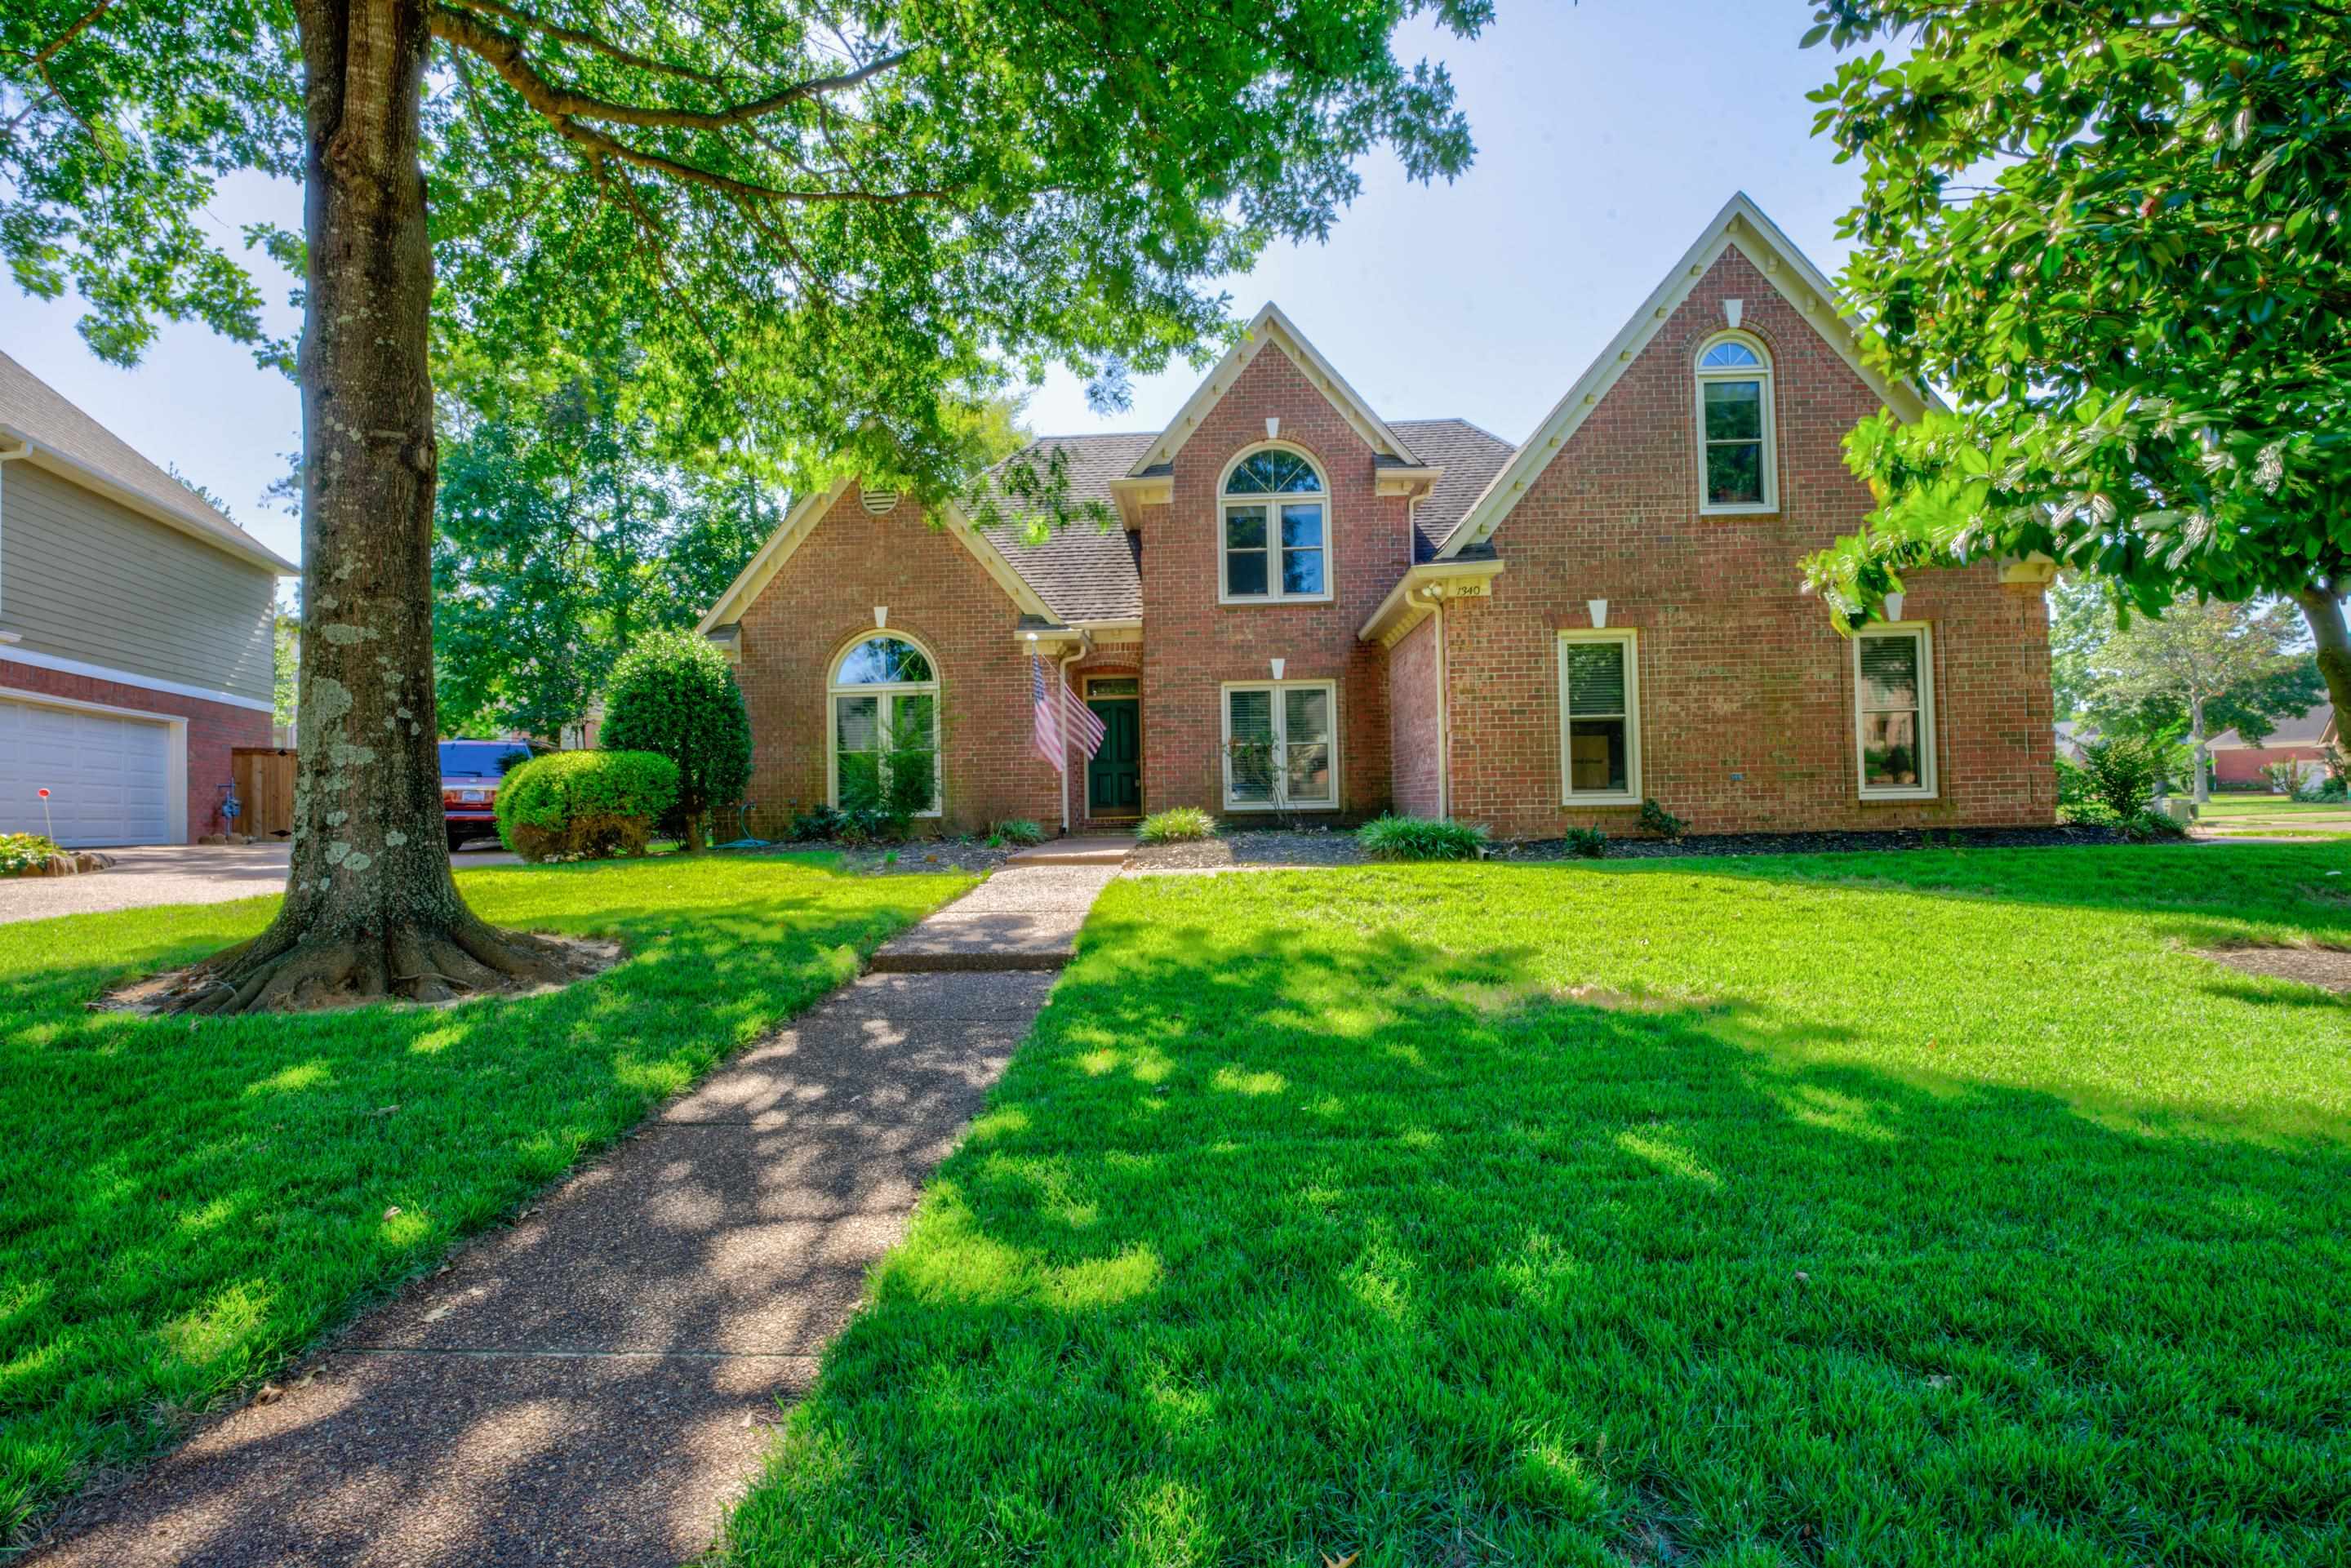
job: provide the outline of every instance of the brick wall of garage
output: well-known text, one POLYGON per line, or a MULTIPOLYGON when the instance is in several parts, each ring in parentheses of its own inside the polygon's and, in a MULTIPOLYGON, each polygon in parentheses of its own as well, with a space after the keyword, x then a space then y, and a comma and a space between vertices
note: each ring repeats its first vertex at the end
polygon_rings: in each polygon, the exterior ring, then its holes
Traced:
POLYGON ((272 715, 235 705, 208 701, 99 678, 56 671, 7 660, 0 652, 0 696, 14 692, 183 718, 186 722, 187 769, 187 832, 190 839, 222 829, 218 809, 231 778, 231 755, 235 748, 267 747, 273 743, 272 715))

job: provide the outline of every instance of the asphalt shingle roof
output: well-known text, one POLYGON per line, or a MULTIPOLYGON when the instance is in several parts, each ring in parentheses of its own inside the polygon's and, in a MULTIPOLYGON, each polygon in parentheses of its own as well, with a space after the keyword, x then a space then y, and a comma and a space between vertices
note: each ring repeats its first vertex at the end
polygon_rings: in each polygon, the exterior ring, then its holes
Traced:
POLYGON ((262 557, 292 570, 293 567, 163 469, 152 463, 5 352, 0 352, 0 424, 17 430, 36 445, 172 515, 195 533, 243 555, 262 557))
POLYGON ((1426 561, 1444 546, 1479 496, 1510 461, 1517 448, 1465 419, 1394 421, 1390 426, 1426 465, 1442 467, 1443 475, 1430 494, 1419 503, 1415 515, 1416 532, 1416 561, 1426 561))
POLYGON ((1029 543, 1024 536, 1035 515, 1006 498, 1007 521, 987 528, 987 536, 1019 574, 1066 622, 1138 618, 1143 612, 1139 539, 1126 530, 1117 517, 1110 483, 1127 473, 1158 436, 1155 431, 1041 438, 1001 464, 996 472, 1025 462, 1043 475, 1059 454, 1071 507, 1096 501, 1111 510, 1107 528, 1081 517, 1053 528, 1042 543, 1029 543))

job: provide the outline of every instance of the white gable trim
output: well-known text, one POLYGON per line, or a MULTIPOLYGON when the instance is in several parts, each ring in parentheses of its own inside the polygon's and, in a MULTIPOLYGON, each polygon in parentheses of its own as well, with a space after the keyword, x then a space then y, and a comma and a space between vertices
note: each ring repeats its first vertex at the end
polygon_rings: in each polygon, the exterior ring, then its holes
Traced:
POLYGON ((737 622, 820 522, 850 487, 852 479, 842 476, 824 491, 812 493, 797 504, 697 625, 697 634, 705 635, 717 625, 737 622))
MULTIPOLYGON (((705 635, 718 626, 738 622, 802 544, 830 515, 855 481, 845 476, 822 492, 813 493, 793 507, 783 521, 697 625, 697 634, 705 635)), ((943 531, 956 539, 1023 612, 1053 620, 1059 617, 1020 576, 1007 559, 956 506, 942 507, 943 531)))
POLYGON ((1402 441, 1273 303, 1268 302, 1251 320, 1239 342, 1228 350, 1151 445, 1129 470, 1128 477, 1142 477, 1148 467, 1171 461, 1268 343, 1280 348, 1375 453, 1384 454, 1416 468, 1421 465, 1402 441))
POLYGON ((1863 361, 1857 328, 1833 285, 1742 191, 1731 197, 1682 257, 1471 506, 1437 558, 1449 559, 1468 545, 1489 538, 1513 507, 1726 251, 1738 249, 1898 417, 1912 422, 1940 402, 1914 385, 1894 382, 1863 361))

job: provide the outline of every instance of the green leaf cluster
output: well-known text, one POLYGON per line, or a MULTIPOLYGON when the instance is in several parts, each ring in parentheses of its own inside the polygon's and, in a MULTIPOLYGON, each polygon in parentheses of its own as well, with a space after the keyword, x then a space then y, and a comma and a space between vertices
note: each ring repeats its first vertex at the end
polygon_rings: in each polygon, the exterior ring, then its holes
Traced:
POLYGON ((1807 577, 1844 627, 1866 617, 1908 568, 2038 553, 2106 582, 2125 605, 2152 613, 2182 596, 2232 601, 2338 589, 2351 548, 2351 15, 2337 5, 2199 0, 2158 8, 2133 0, 2034 5, 1980 0, 1830 0, 1807 42, 1899 44, 1848 57, 1819 93, 1818 127, 1863 173, 1863 196, 1840 230, 1856 247, 1842 283, 1868 322, 1866 354, 1891 375, 1945 388, 1956 404, 1907 426, 1883 412, 1850 435, 1847 458, 1877 501, 1865 529, 1806 561, 1807 577))
POLYGON ((607 749, 652 751, 670 759, 677 768, 677 807, 694 820, 742 797, 750 781, 752 747, 750 726, 742 694, 723 655, 705 641, 686 632, 660 632, 643 637, 616 663, 606 694, 601 743, 607 749))
POLYGON ((670 758, 649 751, 555 751, 515 768, 500 781, 494 811, 501 841, 533 862, 559 853, 601 859, 617 851, 642 853, 658 822, 678 800, 679 769, 670 758))

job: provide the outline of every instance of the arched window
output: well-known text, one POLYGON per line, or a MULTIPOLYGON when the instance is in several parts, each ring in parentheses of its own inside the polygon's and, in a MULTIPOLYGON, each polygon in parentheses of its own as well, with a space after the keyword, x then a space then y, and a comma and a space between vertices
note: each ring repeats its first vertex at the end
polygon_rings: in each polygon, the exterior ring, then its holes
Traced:
POLYGON ((877 809, 911 815, 937 815, 942 805, 937 674, 929 654, 910 640, 893 633, 874 633, 852 643, 836 661, 828 691, 830 713, 830 801, 837 810, 877 809))
POLYGON ((1767 512, 1777 508, 1776 464, 1770 360, 1761 343, 1741 333, 1725 333, 1709 340, 1700 350, 1697 360, 1698 416, 1702 450, 1700 510, 1708 513, 1767 512))
POLYGON ((1221 598, 1229 602, 1330 598, 1327 493, 1322 476, 1310 458, 1288 447, 1268 446, 1246 454, 1228 471, 1219 495, 1223 531, 1221 598))

